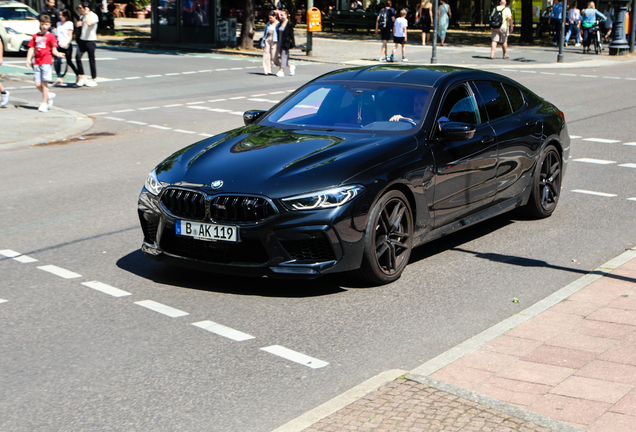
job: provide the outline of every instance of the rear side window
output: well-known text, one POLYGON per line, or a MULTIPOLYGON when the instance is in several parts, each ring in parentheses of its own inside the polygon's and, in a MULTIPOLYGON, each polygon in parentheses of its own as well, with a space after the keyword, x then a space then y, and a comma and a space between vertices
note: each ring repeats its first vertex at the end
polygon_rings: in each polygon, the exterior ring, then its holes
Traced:
POLYGON ((501 83, 492 81, 475 81, 474 83, 480 94, 489 117, 490 121, 506 116, 512 113, 512 110, 506 94, 501 83))
POLYGON ((518 88, 508 84, 503 84, 505 90, 513 112, 515 112, 519 110, 523 107, 525 102, 523 96, 521 92, 518 88))

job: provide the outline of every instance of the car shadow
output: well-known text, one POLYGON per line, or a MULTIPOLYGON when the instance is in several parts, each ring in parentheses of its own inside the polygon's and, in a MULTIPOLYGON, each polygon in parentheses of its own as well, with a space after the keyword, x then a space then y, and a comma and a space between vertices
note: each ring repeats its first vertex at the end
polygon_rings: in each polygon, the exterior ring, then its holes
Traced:
POLYGON ((184 268, 152 260, 144 256, 142 250, 136 250, 120 258, 116 263, 119 268, 140 277, 162 285, 178 286, 183 288, 238 295, 295 298, 314 297, 341 293, 348 291, 339 285, 343 275, 329 275, 313 280, 253 278, 219 274, 184 268))

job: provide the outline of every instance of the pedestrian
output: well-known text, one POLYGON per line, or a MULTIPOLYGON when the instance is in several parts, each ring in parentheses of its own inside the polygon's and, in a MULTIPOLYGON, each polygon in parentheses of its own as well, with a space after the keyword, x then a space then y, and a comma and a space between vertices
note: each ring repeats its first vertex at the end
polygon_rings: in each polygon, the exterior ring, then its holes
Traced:
POLYGON ((506 0, 500 0, 491 17, 491 51, 490 58, 494 60, 497 44, 500 43, 502 47, 504 59, 509 58, 507 41, 510 33, 513 29, 513 25, 512 14, 510 10, 506 5, 507 4, 506 0), (494 19, 495 15, 500 15, 500 19, 494 19), (498 29, 495 25, 499 25, 498 29))
POLYGON ((402 61, 407 62, 405 54, 405 48, 408 34, 407 33, 408 23, 406 19, 407 11, 403 8, 400 13, 400 17, 395 20, 394 25, 393 31, 394 39, 394 45, 390 59, 391 63, 395 61, 394 56, 399 45, 401 45, 402 53, 402 61))
POLYGON ((604 40, 607 42, 612 33, 613 28, 613 24, 615 17, 614 9, 611 2, 609 2, 604 12, 606 19, 604 25, 605 33, 604 40))
MULTIPOLYGON (((10 96, 10 92, 5 90, 1 82, 0 83, 0 107, 4 108, 8 103, 9 101, 10 96)), ((0 40, 0 65, 2 65, 3 61, 3 55, 4 45, 0 40)))
POLYGON ((46 14, 42 14, 39 18, 40 26, 40 32, 33 35, 28 45, 29 48, 27 53, 26 64, 29 69, 33 69, 35 86, 42 94, 42 102, 37 110, 43 112, 47 112, 54 103, 55 93, 49 92, 48 83, 52 79, 53 61, 53 56, 60 57, 63 55, 57 51, 57 39, 49 30, 51 26, 51 21, 50 16, 46 14))
POLYGON ((437 14, 438 18, 438 34, 441 40, 441 46, 445 46, 446 33, 449 25, 449 21, 452 15, 449 4, 444 0, 440 0, 441 5, 439 5, 437 14))
POLYGON ((265 75, 273 75, 271 65, 272 60, 276 66, 281 66, 276 55, 278 38, 278 28, 280 24, 277 19, 277 15, 274 11, 270 11, 267 24, 265 28, 264 34, 261 40, 261 46, 263 49, 263 67, 265 75))
MULTIPOLYGON (((58 51, 64 54, 68 67, 70 67, 76 76, 78 75, 77 69, 73 63, 72 59, 73 47, 72 40, 74 27, 69 10, 65 9, 59 12, 60 18, 57 24, 57 31, 56 33, 58 45, 58 51)), ((54 65, 57 76, 57 80, 54 86, 60 86, 64 84, 61 72, 61 58, 54 58, 54 65)))
POLYGON ((589 1, 586 8, 581 11, 581 26, 583 30, 583 53, 590 52, 590 47, 592 40, 592 33, 591 29, 596 23, 597 16, 605 20, 606 16, 596 10, 594 1, 589 1))
POLYGON ((97 75, 95 57, 96 42, 97 38, 96 29, 97 31, 98 18, 96 14, 90 10, 90 3, 85 1, 78 6, 81 19, 77 22, 77 26, 81 28, 81 33, 79 39, 77 40, 78 46, 76 57, 78 79, 75 85, 79 87, 83 86, 94 87, 98 85, 95 81, 97 75), (84 71, 82 63, 82 56, 88 51, 89 62, 92 80, 87 80, 84 71))
POLYGON ((275 76, 284 77, 284 68, 288 67, 290 76, 295 75, 295 66, 289 64, 289 50, 295 47, 295 40, 294 36, 293 25, 289 20, 289 12, 284 8, 281 12, 281 21, 277 28, 277 38, 278 36, 277 47, 275 58, 280 62, 276 65, 281 67, 275 76))
POLYGON ((40 15, 44 14, 49 15, 51 22, 51 33, 55 34, 57 27, 57 23, 59 20, 59 11, 56 7, 56 0, 46 0, 45 4, 40 11, 40 15))
POLYGON ((569 10, 567 15, 568 23, 568 31, 565 37, 565 46, 568 46, 568 42, 573 32, 575 33, 575 38, 576 42, 575 46, 581 46, 580 41, 579 33, 581 17, 580 11, 577 6, 578 6, 577 2, 574 2, 569 10))
POLYGON ((395 20, 395 12, 392 6, 391 0, 387 0, 386 4, 380 11, 376 20, 375 34, 377 35, 379 30, 380 31, 382 43, 380 61, 390 61, 387 55, 387 45, 391 35, 395 20))
POLYGON ((559 0, 555 0, 553 5, 552 10, 549 16, 548 23, 550 25, 552 21, 554 24, 555 32, 553 38, 552 44, 556 46, 560 39, 562 22, 563 12, 563 3, 559 0))
POLYGON ((418 13, 420 17, 420 22, 422 29, 422 45, 426 45, 426 44, 430 39, 430 33, 431 25, 433 21, 433 14, 432 10, 433 6, 430 0, 425 0, 418 5, 418 13))

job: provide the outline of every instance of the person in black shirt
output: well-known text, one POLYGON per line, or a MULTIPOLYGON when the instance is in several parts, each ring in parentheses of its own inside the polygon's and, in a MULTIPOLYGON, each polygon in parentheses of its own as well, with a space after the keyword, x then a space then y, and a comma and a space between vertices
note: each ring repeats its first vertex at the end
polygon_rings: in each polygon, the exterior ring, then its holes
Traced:
POLYGON ((52 33, 55 34, 55 30, 57 29, 57 23, 59 20, 59 11, 56 7, 56 0, 46 0, 46 4, 42 8, 40 11, 40 15, 50 15, 52 33))

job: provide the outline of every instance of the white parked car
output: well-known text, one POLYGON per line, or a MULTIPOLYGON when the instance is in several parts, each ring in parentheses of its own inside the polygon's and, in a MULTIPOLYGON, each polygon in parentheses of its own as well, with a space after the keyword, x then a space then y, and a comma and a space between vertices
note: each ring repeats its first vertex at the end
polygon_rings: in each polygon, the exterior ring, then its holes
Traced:
POLYGON ((16 1, 0 1, 0 39, 4 47, 4 52, 24 52, 28 51, 28 43, 31 39, 32 35, 39 31, 39 27, 38 13, 27 5, 16 1))

